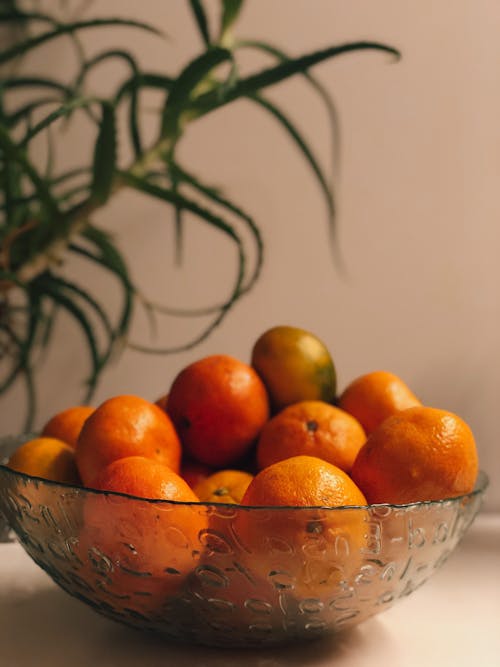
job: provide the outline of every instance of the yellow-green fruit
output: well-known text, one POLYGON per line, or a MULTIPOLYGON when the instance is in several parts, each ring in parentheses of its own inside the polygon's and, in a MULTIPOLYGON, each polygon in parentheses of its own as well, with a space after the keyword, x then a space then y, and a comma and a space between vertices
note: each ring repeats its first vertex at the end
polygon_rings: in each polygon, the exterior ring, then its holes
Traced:
POLYGON ((329 352, 324 343, 313 334, 305 330, 289 326, 277 326, 266 331, 257 340, 252 351, 252 364, 262 379, 268 391, 274 412, 297 402, 307 400, 320 400, 331 403, 334 401, 336 393, 336 374, 334 364, 329 352))

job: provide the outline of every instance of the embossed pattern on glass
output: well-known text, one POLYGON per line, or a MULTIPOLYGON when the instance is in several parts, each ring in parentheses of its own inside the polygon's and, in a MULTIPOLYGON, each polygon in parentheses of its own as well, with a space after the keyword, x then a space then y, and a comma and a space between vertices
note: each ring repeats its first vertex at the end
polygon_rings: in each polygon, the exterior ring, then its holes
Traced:
MULTIPOLYGON (((17 473, 0 464, 0 509, 28 554, 63 589, 107 617, 131 626, 157 632, 176 641, 223 646, 254 646, 302 640, 331 633, 356 624, 388 608, 420 587, 448 558, 479 511, 488 478, 481 472, 475 492, 461 498, 401 506, 381 505, 356 508, 247 508, 236 506, 150 501, 48 482, 17 473)), ((12 439, 0 445, 0 462, 19 441, 12 439)))

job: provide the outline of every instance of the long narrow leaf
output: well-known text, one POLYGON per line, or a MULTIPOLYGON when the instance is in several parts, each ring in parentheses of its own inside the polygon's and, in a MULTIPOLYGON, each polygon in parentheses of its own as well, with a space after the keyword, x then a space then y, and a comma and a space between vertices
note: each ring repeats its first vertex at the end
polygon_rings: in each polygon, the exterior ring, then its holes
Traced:
POLYGON ((174 83, 170 91, 163 114, 163 120, 162 124, 163 132, 169 136, 175 136, 179 129, 179 123, 181 112, 185 110, 187 104, 191 97, 194 90, 198 85, 214 68, 223 63, 233 61, 233 56, 231 52, 226 49, 215 47, 207 51, 189 63, 181 73, 174 83))
MULTIPOLYGON (((339 128, 340 124, 336 107, 331 94, 323 84, 309 71, 305 70, 302 75, 321 98, 323 102, 328 115, 332 140, 332 163, 334 167, 338 169, 340 157, 341 147, 340 143, 341 139, 339 128)), ((287 53, 273 45, 259 40, 242 40, 235 42, 234 49, 245 48, 255 49, 266 53, 276 58, 282 62, 292 59, 287 53)))
POLYGON ((117 145, 115 112, 114 107, 108 103, 103 103, 101 124, 94 151, 93 168, 92 197, 100 203, 105 203, 111 194, 116 167, 117 155, 117 145))
POLYGON ((49 31, 26 40, 0 52, 0 64, 3 64, 29 52, 43 44, 64 35, 73 33, 79 31, 101 27, 120 26, 125 26, 139 28, 161 36, 163 33, 153 26, 143 22, 133 20, 117 18, 98 18, 92 20, 75 22, 67 24, 61 24, 54 30, 49 31))
POLYGON ((0 394, 8 390, 24 367, 30 367, 30 357, 40 321, 41 306, 40 305, 40 298, 36 290, 30 288, 26 290, 26 294, 28 309, 28 319, 26 327, 26 332, 24 337, 19 335, 8 325, 4 324, 2 329, 8 336, 18 350, 17 360, 8 376, 0 385, 0 394))
POLYGON ((148 347, 136 344, 129 344, 133 349, 147 353, 158 354, 169 354, 191 349, 207 338, 210 334, 222 321, 231 307, 240 296, 244 278, 246 257, 244 251, 242 241, 234 228, 219 216, 185 197, 168 189, 156 185, 146 180, 127 174, 122 174, 123 179, 129 186, 154 197, 180 207, 193 213, 209 224, 222 231, 234 241, 237 247, 238 259, 238 269, 234 285, 229 299, 224 303, 219 312, 204 330, 196 337, 184 344, 165 348, 158 348, 148 347))
POLYGON ((136 176, 128 172, 119 172, 124 183, 137 190, 145 193, 191 212, 218 228, 229 236, 235 241, 240 240, 233 227, 219 216, 216 215, 207 209, 199 205, 195 202, 172 190, 165 187, 161 187, 142 178, 136 176))
POLYGON ((58 98, 44 97, 46 98, 41 98, 36 101, 26 104, 15 110, 7 117, 6 122, 8 126, 13 128, 25 119, 33 114, 33 112, 42 107, 51 104, 59 104, 60 100, 58 98))
POLYGON ((190 7, 198 27, 201 36, 205 45, 209 46, 211 41, 210 38, 208 23, 207 17, 201 1, 202 0, 189 0, 190 7))
MULTIPOLYGON (((87 381, 89 387, 85 397, 85 402, 89 401, 95 389, 102 367, 96 336, 90 323, 85 313, 72 299, 68 297, 61 291, 57 289, 49 282, 42 282, 40 287, 45 295, 48 296, 71 315, 79 326, 86 341, 90 356, 92 371, 87 381)), ((44 278, 42 277, 39 282, 44 278)))
MULTIPOLYGON (((241 208, 220 194, 215 188, 204 185, 198 178, 175 163, 170 166, 171 172, 175 173, 179 179, 188 184, 197 191, 215 203, 223 207, 234 214, 244 222, 251 234, 254 240, 256 248, 256 256, 255 267, 249 278, 241 288, 242 295, 250 290, 258 279, 262 268, 264 249, 262 237, 259 229, 252 217, 241 208)), ((224 306, 224 303, 204 310, 205 315, 224 306)), ((200 310, 198 314, 202 314, 200 310)))
POLYGON ((0 78, 0 87, 6 90, 23 88, 27 88, 31 90, 35 88, 49 89, 63 93, 66 96, 72 96, 72 90, 70 87, 55 80, 44 77, 32 76, 15 76, 17 77, 0 78))
POLYGON ((49 313, 44 313, 43 318, 41 321, 41 333, 39 337, 40 341, 40 347, 43 352, 48 346, 48 344, 51 339, 58 310, 57 304, 51 303, 51 309, 49 313))
POLYGON ((133 301, 135 294, 135 289, 131 284, 128 278, 124 278, 122 273, 118 271, 101 255, 96 255, 77 243, 72 243, 67 247, 70 251, 88 259, 109 271, 120 280, 123 288, 123 304, 117 325, 114 330, 114 340, 118 340, 126 335, 130 325, 133 309, 133 301))
POLYGON ((109 338, 114 338, 114 329, 106 312, 100 304, 89 292, 73 282, 51 273, 45 279, 44 286, 49 279, 54 289, 69 293, 79 298, 92 308, 101 322, 109 338))
POLYGON ((81 175, 88 175, 91 171, 90 167, 77 167, 79 168, 72 169, 59 175, 51 180, 51 185, 59 185, 65 182, 81 175))
MULTIPOLYGON (((138 64, 135 58, 127 51, 119 49, 111 49, 100 53, 84 63, 76 81, 74 87, 78 94, 81 90, 86 76, 97 66, 111 59, 116 59, 121 60, 127 64, 132 72, 132 79, 137 79, 140 73, 138 64)), ((129 129, 136 158, 141 155, 142 149, 139 130, 138 113, 138 88, 134 86, 130 91, 129 129)))
MULTIPOLYGON (((66 204, 69 202, 75 197, 81 195, 85 195, 85 200, 90 196, 92 184, 90 183, 86 183, 71 188, 67 190, 63 193, 58 196, 58 202, 66 204)), ((75 205, 72 202, 71 206, 75 205)))
POLYGON ((42 179, 35 168, 31 163, 23 150, 18 147, 11 139, 9 135, 0 123, 0 148, 9 156, 16 161, 31 181, 37 192, 40 200, 45 206, 49 214, 55 219, 59 219, 59 212, 57 204, 52 195, 44 179, 42 179))
POLYGON ((12 10, 8 11, 0 11, 0 23, 26 23, 30 21, 37 21, 51 24, 57 26, 58 24, 56 20, 52 16, 38 12, 23 12, 16 10, 12 10))
POLYGON ((123 84, 120 87, 114 97, 114 101, 115 105, 119 104, 126 95, 139 88, 150 88, 164 91, 169 93, 176 79, 165 75, 147 72, 142 72, 128 80, 123 84))
POLYGON ((95 255, 86 249, 76 244, 70 244, 70 250, 78 253, 99 264, 116 276, 123 286, 123 294, 124 300, 116 331, 116 335, 121 338, 127 334, 130 324, 133 311, 133 301, 135 293, 135 288, 130 278, 127 266, 122 256, 111 241, 106 233, 92 225, 88 225, 83 232, 83 236, 97 248, 99 254, 95 255))
POLYGON ((228 89, 224 97, 221 96, 219 91, 211 91, 199 96, 192 104, 191 108, 193 112, 202 115, 242 97, 247 96, 285 80, 296 74, 304 72, 309 68, 323 61, 348 53, 357 51, 370 50, 385 52, 399 58, 399 52, 392 47, 375 42, 355 42, 335 46, 284 62, 238 81, 233 87, 228 89))
MULTIPOLYGON (((184 242, 183 225, 183 210, 180 206, 176 205, 174 209, 174 225, 175 229, 174 233, 175 243, 175 260, 178 266, 180 265, 182 258, 184 242)), ((171 177, 172 191, 178 194, 179 183, 176 174, 172 172, 171 177)))
POLYGON ((335 209, 333 193, 320 165, 311 149, 303 136, 287 115, 273 103, 272 103, 261 95, 254 94, 248 97, 252 100, 268 111, 281 125, 286 131, 309 165, 313 172, 324 196, 327 205, 330 230, 333 236, 335 221, 335 209))
POLYGON ((36 417, 37 409, 37 401, 36 388, 34 379, 34 375, 31 369, 30 365, 26 364, 22 369, 22 374, 24 378, 27 400, 26 418, 23 429, 26 434, 33 430, 33 425, 36 417))
POLYGON ((35 125, 26 135, 23 140, 23 145, 27 146, 30 141, 38 134, 61 118, 67 116, 76 109, 87 108, 96 103, 96 98, 79 98, 64 104, 54 111, 49 114, 35 125))
POLYGON ((243 5, 243 0, 222 0, 222 11, 220 31, 220 42, 224 43, 228 32, 238 17, 243 5))
POLYGON ((14 345, 19 351, 19 356, 7 378, 0 385, 0 395, 9 390, 12 385, 21 375, 25 382, 27 401, 25 423, 23 429, 24 432, 30 432, 32 428, 36 413, 36 393, 33 375, 30 363, 28 359, 24 358, 23 348, 23 344, 21 340, 12 330, 4 326, 0 328, 7 334, 14 345))
MULTIPOLYGON (((13 364, 6 376, 0 383, 0 395, 6 392, 16 380, 22 369, 22 344, 20 338, 12 331, 11 327, 6 324, 0 324, 0 329, 10 342, 9 351, 13 345, 18 351, 17 359, 13 359, 13 364)), ((12 357, 13 353, 8 355, 12 357)))

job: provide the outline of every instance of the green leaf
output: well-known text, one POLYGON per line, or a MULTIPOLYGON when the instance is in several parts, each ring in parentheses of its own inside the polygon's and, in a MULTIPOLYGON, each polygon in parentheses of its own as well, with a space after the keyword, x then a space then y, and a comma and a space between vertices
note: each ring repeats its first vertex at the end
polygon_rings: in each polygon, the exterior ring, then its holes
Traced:
POLYGON ((122 256, 110 238, 109 235, 96 227, 88 225, 83 232, 82 236, 95 246, 99 253, 97 256, 86 249, 76 244, 70 244, 70 250, 76 252, 101 265, 115 275, 122 284, 124 301, 116 332, 117 337, 122 337, 127 334, 130 324, 133 311, 133 301, 135 293, 135 288, 130 277, 127 266, 122 256))
POLYGON ((6 90, 22 88, 27 88, 31 90, 34 88, 46 88, 63 93, 67 97, 72 97, 72 89, 68 86, 61 83, 53 79, 42 77, 28 76, 14 76, 16 77, 0 78, 0 87, 6 90))
POLYGON ((46 181, 51 179, 53 174, 55 155, 54 140, 52 132, 49 126, 47 133, 47 155, 46 164, 43 177, 46 181))
POLYGON ((207 17, 201 1, 202 0, 189 0, 190 7, 198 27, 201 36, 205 45, 208 47, 211 43, 207 17))
POLYGON ((47 274, 44 274, 36 280, 37 287, 44 295, 48 297, 69 313, 80 327, 89 351, 92 370, 87 382, 89 386, 84 401, 89 402, 94 391, 102 368, 101 359, 98 348, 97 339, 94 331, 84 311, 77 305, 75 301, 58 288, 49 280, 47 280, 47 274))
MULTIPOLYGON (((234 214, 243 221, 249 230, 254 240, 256 248, 256 259, 254 269, 249 278, 241 288, 241 295, 247 292, 253 287, 259 276, 262 268, 264 247, 260 231, 252 217, 232 202, 226 198, 215 188, 204 185, 199 179, 182 168, 176 163, 170 163, 170 172, 176 176, 179 180, 189 185, 197 191, 215 203, 223 207, 234 214)), ((219 305, 197 311, 197 314, 207 314, 223 307, 223 303, 219 305)))
POLYGON ((335 210, 333 194, 332 190, 324 174, 322 169, 315 156, 305 139, 290 119, 285 114, 282 110, 261 95, 254 94, 248 97, 252 100, 268 111, 281 125, 286 131, 309 165, 313 172, 324 196, 327 206, 330 229, 333 236, 335 221, 335 210))
POLYGON ((115 105, 118 105, 125 96, 132 93, 135 89, 144 88, 148 88, 164 90, 168 94, 173 86, 175 79, 164 75, 153 73, 146 73, 142 72, 126 81, 119 89, 114 98, 115 105))
POLYGON ((22 106, 11 113, 6 120, 6 124, 10 127, 14 127, 21 122, 27 117, 31 117, 31 114, 38 109, 49 104, 59 104, 60 100, 56 98, 45 97, 22 106))
POLYGON ((87 108, 96 102, 96 98, 78 98, 64 104, 49 114, 35 125, 26 135, 23 140, 22 144, 25 148, 28 144, 35 136, 61 118, 67 116, 76 109, 82 109, 87 108))
POLYGON ((230 51, 218 47, 210 48, 210 49, 189 63, 172 85, 163 114, 163 121, 162 126, 164 135, 171 137, 177 136, 180 130, 180 117, 192 97, 193 92, 196 88, 207 76, 214 68, 224 62, 233 62, 233 57, 230 51))
POLYGON ((95 200, 102 204, 106 202, 110 195, 112 190, 117 158, 117 146, 115 112, 114 108, 110 103, 102 102, 102 115, 99 132, 94 150, 93 169, 92 196, 95 200))
POLYGON ((88 167, 79 167, 67 171, 55 177, 51 181, 51 185, 59 185, 78 176, 90 174, 92 168, 88 167))
POLYGON ((244 277, 246 257, 241 239, 235 229, 220 216, 182 195, 167 188, 158 186, 145 179, 123 172, 121 176, 126 184, 140 191, 179 207, 193 213, 203 220, 221 231, 232 239, 236 243, 238 258, 238 268, 236 278, 229 299, 221 306, 220 310, 209 324, 199 335, 182 345, 163 348, 155 348, 134 344, 130 344, 131 349, 154 354, 170 354, 191 349, 207 338, 210 334, 222 321, 235 302, 240 298, 244 277))
POLYGON ((31 181, 37 192, 40 202, 47 208, 47 213, 51 216, 53 220, 58 220, 60 216, 57 204, 50 191, 45 180, 39 176, 38 172, 29 160, 25 152, 12 141, 10 136, 0 123, 0 149, 4 151, 6 155, 17 162, 23 171, 31 181))
POLYGON ((163 33, 153 26, 139 21, 117 18, 97 18, 92 20, 57 25, 56 29, 46 32, 14 45, 8 49, 0 50, 0 64, 3 64, 29 52, 41 45, 63 35, 70 34, 84 30, 101 27, 120 26, 126 26, 138 28, 145 30, 157 35, 161 36, 163 33))
POLYGON ((134 175, 129 172, 119 172, 121 178, 124 183, 137 190, 189 211, 193 213, 211 224, 230 236, 234 240, 238 242, 239 238, 231 225, 224 221, 221 217, 214 214, 209 210, 186 198, 179 193, 165 187, 161 187, 152 183, 145 179, 134 175))
MULTIPOLYGON (((111 49, 100 53, 84 63, 74 86, 75 90, 79 94, 84 83, 85 78, 89 72, 97 66, 111 59, 118 59, 123 61, 129 66, 132 71, 132 80, 137 79, 140 74, 137 62, 133 56, 127 51, 119 49, 111 49)), ((138 86, 132 86, 130 92, 129 129, 136 159, 142 154, 142 148, 139 130, 138 111, 138 86)))
POLYGON ((26 434, 33 430, 33 426, 37 410, 37 402, 36 389, 34 379, 34 375, 29 365, 27 365, 22 368, 22 373, 25 382, 27 401, 26 418, 23 429, 26 434))
POLYGON ((220 97, 220 91, 211 91, 199 96, 191 103, 191 110, 198 115, 203 115, 223 105, 245 96, 248 96, 265 88, 274 85, 308 69, 321 62, 351 52, 367 50, 372 50, 386 52, 399 58, 399 52, 392 47, 374 42, 355 42, 332 47, 283 62, 273 67, 265 69, 258 73, 239 80, 233 87, 228 89, 224 97, 220 97))
MULTIPOLYGON (((175 242, 175 260, 178 265, 180 265, 182 257, 184 244, 183 223, 183 211, 180 206, 176 205, 174 211, 174 220, 175 230, 174 234, 175 242)), ((174 193, 178 193, 178 188, 179 184, 175 172, 171 176, 172 190, 174 193)))
MULTIPOLYGON (((92 184, 90 183, 86 183, 70 188, 61 194, 58 195, 58 202, 67 204, 75 197, 79 195, 85 195, 86 200, 90 196, 92 184)), ((74 203, 71 203, 72 208, 74 203)))
POLYGON ((228 32, 238 17, 243 5, 243 0, 222 0, 222 12, 220 32, 220 40, 223 44, 228 32))
POLYGON ((42 329, 40 337, 40 347, 43 351, 47 348, 49 343, 51 339, 58 310, 58 305, 53 303, 51 305, 51 310, 48 314, 44 313, 41 321, 41 325, 42 329))
POLYGON ((25 343, 7 326, 0 324, 0 330, 7 335, 14 347, 18 349, 18 357, 6 379, 0 383, 0 395, 8 391, 14 382, 22 375, 25 382, 27 400, 26 417, 23 432, 31 432, 36 412, 36 394, 34 380, 30 362, 27 356, 31 350, 26 351, 25 343))
POLYGON ((51 283, 54 289, 60 290, 62 292, 71 293, 72 295, 81 299, 94 310, 102 324, 109 338, 114 338, 114 331, 107 314, 98 301, 96 301, 92 295, 77 284, 52 273, 46 275, 46 280, 50 280, 51 283))
POLYGON ((35 12, 24 12, 16 10, 11 10, 9 11, 0 11, 0 23, 26 23, 30 21, 36 21, 48 23, 52 25, 58 25, 57 21, 51 16, 43 13, 35 12))
MULTIPOLYGON (((332 162, 334 166, 338 166, 340 155, 340 134, 339 129, 340 125, 337 110, 331 94, 319 80, 307 70, 301 73, 323 101, 329 120, 332 142, 332 162)), ((274 57, 283 62, 288 61, 292 58, 283 51, 273 45, 257 40, 242 40, 235 43, 234 49, 245 48, 255 49, 266 53, 274 57)))
POLYGON ((23 197, 22 182, 23 173, 19 165, 14 161, 5 156, 0 174, 0 183, 3 193, 3 202, 1 209, 5 211, 6 215, 6 222, 5 231, 16 228, 22 224, 25 216, 25 206, 27 202, 23 197))
POLYGON ((40 321, 41 309, 40 297, 37 291, 31 287, 24 290, 27 299, 28 315, 28 319, 24 338, 16 334, 9 325, 3 324, 2 329, 8 336, 18 350, 17 360, 8 376, 3 381, 0 385, 0 394, 9 389, 20 373, 26 368, 30 367, 30 357, 40 321))

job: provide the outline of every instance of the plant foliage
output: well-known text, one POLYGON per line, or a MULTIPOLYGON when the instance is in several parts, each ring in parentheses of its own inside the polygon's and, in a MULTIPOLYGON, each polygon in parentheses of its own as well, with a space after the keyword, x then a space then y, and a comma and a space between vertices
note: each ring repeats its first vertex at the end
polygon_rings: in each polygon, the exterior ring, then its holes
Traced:
POLYGON ((259 227, 248 212, 179 164, 175 149, 194 121, 244 97, 275 119, 306 161, 326 203, 330 227, 334 232, 335 206, 331 182, 302 132, 284 109, 266 97, 266 89, 297 75, 302 75, 326 106, 333 136, 338 135, 337 118, 331 96, 309 71, 316 64, 355 51, 382 51, 398 58, 398 52, 388 45, 364 41, 338 45, 294 58, 274 46, 257 40, 236 40, 233 30, 243 5, 242 0, 220 0, 219 24, 212 28, 202 0, 186 0, 202 45, 202 51, 178 72, 142 70, 132 50, 117 44, 101 52, 89 54, 79 37, 85 32, 119 26, 150 33, 152 39, 162 38, 156 27, 124 17, 64 19, 41 11, 28 11, 20 1, 4 0, 0 7, 0 27, 11 26, 17 39, 0 49, 0 222, 0 394, 8 391, 21 378, 25 381, 28 400, 27 428, 31 427, 36 405, 35 366, 40 353, 51 341, 56 312, 64 311, 78 323, 91 362, 85 399, 89 401, 101 374, 115 351, 126 346, 134 309, 141 295, 114 240, 95 223, 95 215, 121 189, 137 190, 173 208, 180 250, 183 212, 190 212, 233 242, 239 266, 229 297, 218 305, 197 311, 154 308, 177 315, 196 314, 210 316, 210 321, 195 338, 179 346, 150 347, 135 345, 140 351, 168 353, 190 348, 204 340, 225 317, 234 303, 253 286, 261 270, 263 246, 259 227), (69 35, 76 49, 78 66, 70 85, 46 75, 22 74, 18 61, 44 44, 69 35), (74 254, 114 275, 122 293, 122 309, 115 322, 100 303, 98 296, 63 275, 64 260, 74 254), (59 121, 75 122, 84 113, 95 126, 93 160, 74 169, 57 174, 53 161, 54 145, 62 141, 59 121), (98 65, 118 59, 128 67, 126 77, 116 81, 107 98, 90 93, 86 80, 98 65), (157 136, 148 144, 141 134, 141 95, 152 88, 162 94, 157 136), (244 77, 239 74, 238 58, 242 48, 265 52, 272 60, 269 66, 244 77), (118 125, 124 108, 133 162, 119 165, 117 145, 118 125), (42 170, 33 157, 33 142, 42 135, 48 141, 47 164, 42 170), (256 261, 248 267, 248 237, 255 248, 256 261), (233 220, 237 219, 251 233, 244 236, 233 220), (96 334, 96 320, 106 335, 96 334), (25 94, 20 103, 19 90, 25 94))

